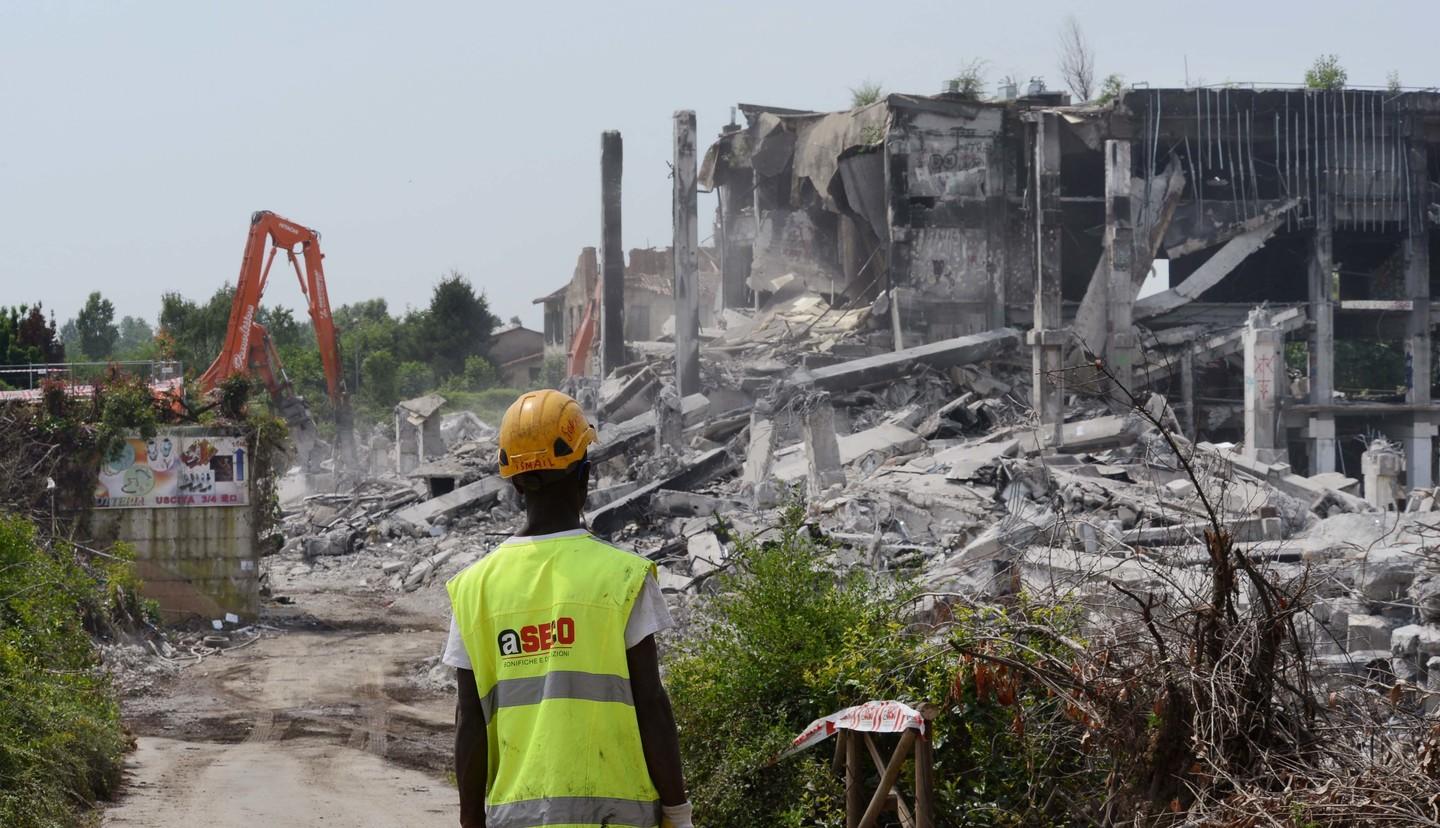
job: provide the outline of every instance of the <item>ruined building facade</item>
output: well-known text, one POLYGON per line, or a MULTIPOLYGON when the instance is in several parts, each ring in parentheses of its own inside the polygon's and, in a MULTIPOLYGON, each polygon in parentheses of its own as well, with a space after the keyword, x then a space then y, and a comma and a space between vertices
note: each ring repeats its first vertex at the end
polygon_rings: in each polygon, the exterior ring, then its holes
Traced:
POLYGON ((1188 431, 1243 443, 1254 457, 1358 476, 1364 440, 1378 436, 1403 444, 1410 487, 1432 485, 1436 426, 1431 300, 1437 270, 1434 234, 1440 215, 1440 93, 1214 88, 1131 90, 1110 105, 1075 107, 1040 98, 1003 102, 897 95, 852 111, 831 114, 741 105, 747 124, 728 126, 704 157, 700 185, 718 190, 717 238, 723 306, 743 308, 797 280, 838 307, 885 298, 903 346, 1007 327, 1028 329, 1035 368, 1031 402, 1047 425, 1058 421, 1078 367, 1101 357, 1110 374, 1133 389, 1165 392, 1188 431))
MULTIPOLYGON (((626 341, 652 341, 662 338, 668 325, 673 325, 674 303, 672 250, 668 248, 631 248, 625 268, 624 325, 626 341)), ((561 352, 568 351, 572 338, 582 323, 588 306, 595 300, 600 274, 596 247, 585 247, 581 251, 570 281, 550 294, 532 300, 544 308, 544 341, 546 348, 561 352)), ((719 278, 718 254, 713 247, 699 250, 702 325, 712 324, 716 313, 719 278)))

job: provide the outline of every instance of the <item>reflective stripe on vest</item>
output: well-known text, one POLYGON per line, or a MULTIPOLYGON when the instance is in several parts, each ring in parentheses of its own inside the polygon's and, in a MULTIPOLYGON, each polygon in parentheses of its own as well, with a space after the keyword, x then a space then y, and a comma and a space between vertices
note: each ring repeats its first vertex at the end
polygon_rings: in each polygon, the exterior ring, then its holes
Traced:
POLYGON ((606 545, 586 533, 509 540, 447 583, 459 630, 472 665, 487 727, 487 824, 494 828, 529 828, 533 826, 600 826, 653 828, 659 824, 659 802, 644 759, 629 678, 624 635, 630 612, 654 564, 642 557, 606 545))
POLYGON ((536 826, 571 825, 595 825, 631 828, 657 828, 660 824, 660 814, 654 805, 626 800, 591 797, 553 797, 539 800, 524 800, 486 808, 487 824, 509 828, 532 828, 536 826))
POLYGON ((595 701, 615 702, 633 706, 633 696, 629 680, 618 676, 579 672, 553 670, 542 676, 500 680, 481 700, 486 723, 492 719, 497 708, 537 704, 546 699, 579 699, 595 701))

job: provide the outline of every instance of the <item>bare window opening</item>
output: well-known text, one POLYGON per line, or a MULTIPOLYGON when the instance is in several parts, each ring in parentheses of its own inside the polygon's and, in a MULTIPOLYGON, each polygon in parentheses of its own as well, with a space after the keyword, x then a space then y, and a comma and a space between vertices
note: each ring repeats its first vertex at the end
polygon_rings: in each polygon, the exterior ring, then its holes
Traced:
POLYGON ((1342 393, 1347 400, 1378 402, 1404 402, 1407 381, 1406 357, 1403 342, 1387 340, 1347 339, 1336 341, 1334 349, 1335 357, 1335 384, 1337 392, 1342 393))
POLYGON ((1171 288, 1169 273, 1169 259, 1154 259, 1151 268, 1142 284, 1137 298, 1143 298, 1166 291, 1171 288))

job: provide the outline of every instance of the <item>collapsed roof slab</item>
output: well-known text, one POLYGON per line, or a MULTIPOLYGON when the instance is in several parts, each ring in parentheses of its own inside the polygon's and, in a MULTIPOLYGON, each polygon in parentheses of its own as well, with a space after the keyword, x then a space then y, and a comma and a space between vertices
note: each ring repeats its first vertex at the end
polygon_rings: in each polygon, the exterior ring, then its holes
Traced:
POLYGON ((1280 226, 1284 219, 1276 217, 1254 229, 1230 239, 1204 264, 1176 287, 1136 300, 1134 307, 1134 318, 1138 320, 1151 317, 1173 310, 1199 298, 1203 293, 1218 284, 1228 276, 1251 254, 1263 246, 1280 226))
POLYGON ((999 328, 991 331, 946 340, 814 369, 806 376, 802 373, 795 378, 800 382, 807 382, 825 390, 849 390, 891 381, 906 376, 922 365, 941 370, 992 358, 1018 345, 1021 337, 1020 332, 1012 328, 999 328))

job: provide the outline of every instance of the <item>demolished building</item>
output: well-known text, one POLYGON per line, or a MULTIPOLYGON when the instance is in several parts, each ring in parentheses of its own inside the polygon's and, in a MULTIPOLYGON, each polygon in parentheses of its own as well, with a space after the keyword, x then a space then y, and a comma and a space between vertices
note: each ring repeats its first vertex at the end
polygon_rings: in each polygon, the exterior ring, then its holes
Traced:
MULTIPOLYGON (((716 232, 726 307, 744 307, 796 280, 834 305, 854 305, 888 293, 896 347, 1006 327, 1028 329, 1037 367, 1037 401, 1064 392, 1042 386, 1087 355, 1102 356, 1120 381, 1165 390, 1192 429, 1241 442, 1245 388, 1275 427, 1257 433, 1269 455, 1285 454, 1314 473, 1358 468, 1365 437, 1379 431, 1405 444, 1409 486, 1428 487, 1433 480, 1435 422, 1431 339, 1432 229, 1440 219, 1440 93, 1203 88, 1131 90, 1110 105, 1072 107, 1025 99, 1003 102, 897 95, 849 112, 821 113, 742 104, 747 124, 728 126, 706 155, 700 180, 720 195, 716 232), (1253 307, 1266 304, 1299 380, 1292 384, 1267 351, 1246 367, 1242 331, 1253 307), (1364 343, 1393 374, 1390 387, 1337 387, 1337 344, 1364 343), (1169 280, 1154 295, 1137 296, 1158 258, 1169 280)), ((1053 400, 1036 408, 1048 422, 1061 410, 1053 400)))
MULTIPOLYGON (((1431 304, 1440 153, 1440 94, 1296 90, 1133 90, 1107 106, 1068 106, 1053 97, 1000 102, 896 95, 852 112, 817 113, 742 105, 748 124, 728 126, 706 155, 700 182, 718 191, 715 315, 699 329, 700 392, 679 393, 675 349, 630 336, 625 363, 567 385, 599 428, 587 525, 658 563, 662 588, 679 604, 710 589, 742 544, 773 538, 782 506, 802 502, 810 530, 830 543, 836 566, 907 572, 924 584, 937 613, 952 595, 1061 595, 1105 618, 1112 584, 1159 594, 1190 591, 1208 575, 1205 533, 1222 522, 1242 554, 1285 582, 1320 585, 1306 635, 1328 668, 1353 677, 1381 664, 1391 677, 1440 690, 1438 569, 1431 304), (1355 381, 1356 346, 1379 343, 1397 358, 1355 381)), ((345 564, 320 554, 303 567, 378 568, 390 590, 420 590, 479 557, 512 527, 519 506, 485 459, 494 448, 478 433, 446 442, 463 472, 448 493, 402 481, 363 497, 318 496, 292 517, 295 534, 322 531, 342 539, 316 548, 378 551, 345 564)), ((597 257, 588 248, 570 285, 545 300, 547 344, 564 348, 597 291, 597 257)))
MULTIPOLYGON (((672 250, 667 248, 631 248, 625 268, 624 311, 624 339, 631 342, 660 340, 673 325, 674 307, 672 250)), ((601 277, 596 247, 584 247, 579 256, 570 281, 549 294, 534 299, 533 304, 543 305, 544 347, 559 352, 566 353, 590 306, 596 303, 596 289, 601 277)), ((719 254, 714 248, 702 248, 699 256, 702 318, 702 325, 712 325, 716 316, 719 279, 719 254)))

